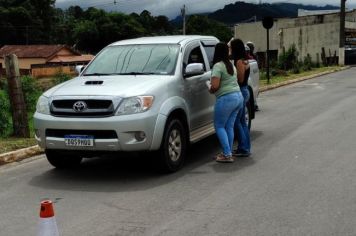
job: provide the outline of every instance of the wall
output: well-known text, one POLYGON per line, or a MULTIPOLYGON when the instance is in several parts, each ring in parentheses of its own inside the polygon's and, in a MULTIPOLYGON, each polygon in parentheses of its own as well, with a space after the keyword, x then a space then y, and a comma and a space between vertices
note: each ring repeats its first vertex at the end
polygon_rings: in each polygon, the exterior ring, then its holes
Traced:
MULTIPOLYGON (((18 60, 19 64, 19 68, 22 69, 28 70, 31 69, 31 65, 34 64, 45 64, 46 62, 46 60, 45 59, 37 58, 22 58, 18 60)), ((5 71, 5 66, 4 59, 2 58, 0 58, 0 64, 2 64, 2 67, 5 71)))
MULTIPOLYGON (((308 54, 311 56, 313 61, 317 61, 318 54, 320 63, 321 59, 322 48, 324 48, 327 57, 333 56, 335 52, 338 56, 339 44, 339 23, 337 22, 335 23, 331 23, 312 25, 282 29, 280 36, 281 43, 285 48, 287 50, 294 43, 299 53, 299 60, 303 60, 308 54)), ((278 49, 282 52, 282 46, 278 49)))
MULTIPOLYGON (((240 38, 245 43, 249 41, 253 42, 255 46, 255 52, 265 52, 267 48, 267 32, 265 28, 263 28, 262 22, 254 22, 252 23, 247 23, 239 24, 235 25, 234 36, 236 38, 240 38)), ((291 23, 288 23, 294 20, 288 18, 282 19, 275 20, 273 27, 269 31, 269 35, 270 39, 269 46, 270 50, 277 50, 281 47, 280 42, 280 29, 291 23)))
MULTIPOLYGON (((323 15, 314 15, 295 18, 288 18, 276 19, 272 28, 269 33, 270 37, 270 50, 277 50, 280 54, 284 47, 286 50, 294 43, 296 46, 299 53, 299 60, 304 59, 308 52, 314 61, 317 61, 317 53, 321 62, 321 48, 324 47, 327 58, 330 56, 329 50, 332 56, 336 50, 337 57, 339 50, 339 29, 340 27, 339 14, 327 14, 323 15)), ((252 41, 255 45, 255 52, 265 52, 267 48, 266 43, 267 45, 266 29, 264 29, 261 22, 255 22, 251 23, 235 24, 235 37, 240 38, 246 43, 248 41, 252 41)), ((346 13, 345 29, 356 29, 356 10, 346 13)))
POLYGON ((70 66, 52 65, 39 65, 37 66, 32 68, 31 73, 32 76, 37 78, 44 77, 50 77, 55 75, 59 73, 64 73, 70 75, 74 75, 76 74, 75 70, 75 66, 70 66))

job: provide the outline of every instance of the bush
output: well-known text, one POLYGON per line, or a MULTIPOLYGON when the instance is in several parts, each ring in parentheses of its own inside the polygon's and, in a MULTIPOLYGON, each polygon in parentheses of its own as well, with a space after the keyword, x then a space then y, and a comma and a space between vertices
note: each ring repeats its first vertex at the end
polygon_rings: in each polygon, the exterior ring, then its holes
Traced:
POLYGON ((271 71, 271 75, 274 76, 288 76, 288 73, 284 70, 276 69, 272 69, 271 71))
POLYGON ((6 79, 5 78, 1 78, 1 74, 0 76, 0 90, 5 89, 6 85, 6 79))
POLYGON ((304 71, 308 71, 312 69, 313 65, 311 56, 308 54, 307 55, 304 59, 303 64, 303 69, 304 71))
POLYGON ((292 73, 297 74, 299 74, 301 71, 301 62, 300 64, 297 60, 293 65, 292 69, 292 73))
POLYGON ((293 67, 298 63, 297 56, 298 58, 298 53, 295 44, 292 44, 289 49, 285 52, 282 52, 279 57, 278 60, 278 67, 279 69, 288 70, 293 69, 293 67))
POLYGON ((24 97, 26 105, 26 108, 29 113, 33 113, 34 112, 36 108, 36 104, 38 99, 42 93, 42 91, 37 84, 35 79, 33 77, 29 76, 23 76, 22 78, 21 76, 22 88, 24 97))
POLYGON ((67 74, 63 73, 64 72, 60 72, 56 74, 54 80, 55 84, 59 84, 66 81, 70 80, 72 77, 67 74))
POLYGON ((316 68, 320 68, 321 66, 319 55, 319 53, 317 53, 317 56, 315 66, 316 68))
POLYGON ((11 124, 10 105, 9 96, 5 90, 0 90, 0 137, 4 137, 8 135, 11 131, 11 124))
POLYGON ((265 70, 261 69, 260 72, 260 80, 267 80, 267 74, 265 70))

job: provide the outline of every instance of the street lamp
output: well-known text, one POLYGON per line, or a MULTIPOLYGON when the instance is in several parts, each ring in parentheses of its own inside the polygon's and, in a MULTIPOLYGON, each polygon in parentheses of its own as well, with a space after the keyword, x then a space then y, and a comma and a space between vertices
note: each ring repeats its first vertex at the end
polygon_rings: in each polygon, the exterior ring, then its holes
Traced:
POLYGON ((264 17, 262 22, 263 26, 266 30, 267 34, 267 49, 266 53, 267 65, 267 82, 269 85, 270 81, 269 64, 270 57, 269 52, 269 28, 270 30, 273 26, 273 18, 269 16, 265 16, 267 17, 264 17))

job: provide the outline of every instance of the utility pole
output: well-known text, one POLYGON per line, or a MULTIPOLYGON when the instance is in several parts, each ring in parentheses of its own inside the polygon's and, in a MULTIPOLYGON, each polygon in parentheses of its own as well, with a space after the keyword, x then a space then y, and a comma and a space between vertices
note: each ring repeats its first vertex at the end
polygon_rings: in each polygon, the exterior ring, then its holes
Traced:
POLYGON ((181 12, 183 20, 183 35, 187 34, 186 33, 186 9, 184 4, 182 9, 181 7, 181 12))
POLYGON ((339 45, 339 65, 343 66, 345 61, 345 47, 344 49, 345 43, 345 4, 346 0, 341 0, 340 15, 340 28, 339 45))
POLYGON ((16 137, 20 137, 29 138, 30 136, 27 115, 26 106, 22 89, 22 85, 21 83, 17 56, 15 54, 5 55, 5 63, 7 79, 9 89, 9 93, 12 111, 13 129, 13 135, 16 137))

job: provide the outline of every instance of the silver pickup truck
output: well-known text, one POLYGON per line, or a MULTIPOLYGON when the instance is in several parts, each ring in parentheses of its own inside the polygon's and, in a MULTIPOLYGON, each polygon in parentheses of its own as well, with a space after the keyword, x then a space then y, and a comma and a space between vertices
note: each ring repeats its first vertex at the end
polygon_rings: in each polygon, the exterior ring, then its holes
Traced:
MULTIPOLYGON (((110 151, 138 152, 145 151, 155 151, 162 169, 171 172, 178 170, 183 164, 188 144, 196 142, 214 133, 213 120, 213 108, 216 98, 208 92, 206 81, 210 79, 214 48, 218 42, 217 38, 209 36, 163 36, 161 37, 149 37, 126 40, 114 43, 104 48, 81 72, 78 77, 58 85, 48 90, 39 98, 34 119, 35 135, 39 145, 44 149, 48 160, 52 165, 58 168, 71 167, 80 164, 83 158, 95 156, 110 151)), ((258 95, 259 73, 256 61, 250 61, 251 70, 249 84, 251 99, 246 108, 248 112, 245 120, 250 123, 254 116, 254 102, 258 95)))

